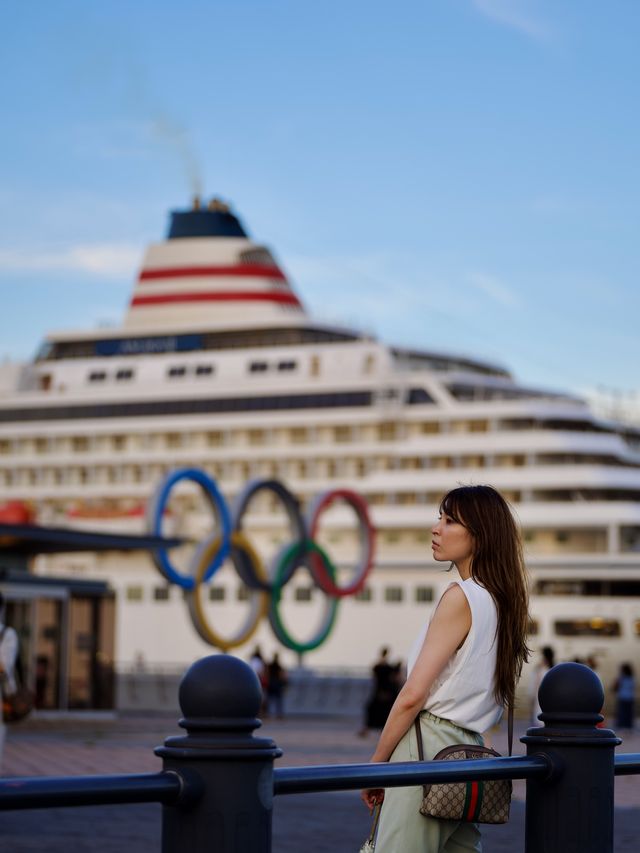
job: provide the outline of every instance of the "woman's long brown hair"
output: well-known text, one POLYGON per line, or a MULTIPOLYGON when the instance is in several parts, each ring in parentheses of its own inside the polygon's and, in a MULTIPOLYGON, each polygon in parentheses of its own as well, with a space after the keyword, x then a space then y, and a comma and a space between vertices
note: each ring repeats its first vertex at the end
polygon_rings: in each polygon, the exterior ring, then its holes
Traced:
POLYGON ((441 502, 440 511, 466 527, 474 538, 474 545, 471 569, 471 576, 488 590, 496 604, 498 617, 497 632, 497 652, 494 691, 496 700, 502 704, 513 706, 516 685, 524 663, 528 660, 530 652, 526 642, 529 620, 527 575, 524 563, 520 533, 508 503, 496 489, 486 485, 474 485, 457 488, 448 493, 441 502))

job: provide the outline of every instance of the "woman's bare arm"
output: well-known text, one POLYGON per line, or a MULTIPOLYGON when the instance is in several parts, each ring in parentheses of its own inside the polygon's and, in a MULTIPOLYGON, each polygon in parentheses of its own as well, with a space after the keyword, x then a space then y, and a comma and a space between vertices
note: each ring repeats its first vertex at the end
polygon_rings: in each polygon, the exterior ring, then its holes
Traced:
MULTIPOLYGON (((412 724, 424 704, 433 684, 457 649, 462 645, 471 627, 471 611, 464 593, 457 584, 447 590, 440 601, 429 627, 419 655, 409 677, 395 700, 372 757, 371 762, 383 762, 388 760, 399 742, 412 724)), ((365 789, 360 795, 369 808, 383 800, 383 789, 365 789)))
POLYGON ((422 648, 409 677, 397 697, 379 739, 372 761, 387 761, 400 740, 408 729, 423 706, 433 684, 457 649, 461 646, 471 627, 471 612, 465 594, 456 583, 446 591, 439 603, 426 635, 422 648))

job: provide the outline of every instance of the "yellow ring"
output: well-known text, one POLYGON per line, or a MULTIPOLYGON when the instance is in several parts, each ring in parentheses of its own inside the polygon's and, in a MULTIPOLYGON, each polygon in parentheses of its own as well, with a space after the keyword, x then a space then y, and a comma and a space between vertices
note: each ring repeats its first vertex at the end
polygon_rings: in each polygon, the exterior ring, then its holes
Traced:
MULTIPOLYGON (((256 631, 261 619, 267 615, 270 597, 268 592, 263 590, 248 590, 251 607, 247 621, 235 636, 227 639, 216 633, 210 625, 205 614, 200 592, 204 575, 221 543, 221 537, 217 537, 207 540, 195 555, 194 588, 185 592, 192 621, 197 632, 203 640, 225 652, 246 643, 256 631)), ((239 531, 231 534, 231 547, 230 559, 234 560, 233 553, 233 546, 243 550, 249 557, 258 578, 266 582, 268 577, 261 559, 249 541, 239 531)))

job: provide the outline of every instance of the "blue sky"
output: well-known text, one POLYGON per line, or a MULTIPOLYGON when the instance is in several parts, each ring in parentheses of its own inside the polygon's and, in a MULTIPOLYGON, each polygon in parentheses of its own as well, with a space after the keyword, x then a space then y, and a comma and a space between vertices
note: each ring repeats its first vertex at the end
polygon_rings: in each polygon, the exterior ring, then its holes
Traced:
POLYGON ((0 187, 0 293, 3 303, 0 356, 30 357, 47 330, 93 326, 120 321, 145 244, 164 235, 169 209, 187 205, 194 189, 230 200, 254 237, 273 248, 308 307, 324 318, 361 326, 390 341, 481 356, 507 365, 525 382, 568 389, 607 388, 636 402, 640 390, 638 197, 640 3, 634 0, 605 4, 591 0, 397 0, 392 4, 375 0, 202 0, 89 3, 85 0, 25 1, 2 8, 0 187))

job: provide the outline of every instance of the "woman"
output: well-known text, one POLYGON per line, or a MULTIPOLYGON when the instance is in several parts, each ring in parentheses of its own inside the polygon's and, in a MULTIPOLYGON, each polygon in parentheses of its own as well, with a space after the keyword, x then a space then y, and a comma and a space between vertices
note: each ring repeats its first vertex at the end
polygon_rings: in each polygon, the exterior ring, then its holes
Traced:
MULTIPOLYGON (((454 564, 460 577, 444 591, 428 625, 423 628, 408 658, 408 677, 395 702, 371 760, 375 762, 419 760, 413 722, 419 714, 425 757, 429 759, 446 746, 458 743, 482 743, 482 733, 498 723, 504 706, 513 703, 517 680, 529 653, 526 643, 528 619, 528 592, 519 533, 507 502, 493 487, 480 485, 460 487, 448 493, 441 503, 439 520, 432 530, 432 548, 435 561, 454 564)), ((383 801, 375 853, 455 853, 481 850, 479 828, 474 824, 429 818, 419 814, 422 786, 387 789, 365 789, 360 796, 369 808, 383 801)))

